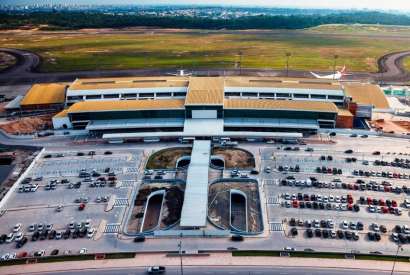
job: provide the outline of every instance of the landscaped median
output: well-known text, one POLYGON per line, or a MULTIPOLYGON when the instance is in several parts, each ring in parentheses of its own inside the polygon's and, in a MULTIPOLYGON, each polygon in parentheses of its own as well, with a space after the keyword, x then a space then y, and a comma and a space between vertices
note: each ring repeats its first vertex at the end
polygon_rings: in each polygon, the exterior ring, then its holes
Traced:
MULTIPOLYGON (((72 255, 66 256, 60 255, 62 256, 51 256, 35 258, 29 258, 10 260, 0 262, 0 267, 2 266, 23 265, 27 263, 27 259, 28 260, 38 259, 36 263, 50 263, 57 262, 80 261, 87 261, 96 259, 96 255, 92 254, 85 255, 72 255)), ((130 252, 126 253, 105 254, 104 260, 117 259, 128 259, 135 258, 136 254, 137 253, 130 252)))
MULTIPOLYGON (((234 251, 231 256, 244 257, 280 257, 280 253, 285 252, 283 253, 288 253, 290 257, 303 258, 316 258, 339 259, 346 259, 346 254, 352 255, 352 253, 326 253, 304 252, 280 251, 234 251)), ((358 254, 354 254, 355 260, 362 260, 385 261, 390 261, 405 262, 409 262, 409 257, 404 257, 398 256, 397 258, 393 255, 378 255, 366 254, 362 255, 358 254)))

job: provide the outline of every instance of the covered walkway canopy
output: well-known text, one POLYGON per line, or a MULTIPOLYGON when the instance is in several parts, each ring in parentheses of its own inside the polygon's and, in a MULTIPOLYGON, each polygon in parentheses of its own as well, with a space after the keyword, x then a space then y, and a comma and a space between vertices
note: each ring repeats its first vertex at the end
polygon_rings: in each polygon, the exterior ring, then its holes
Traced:
POLYGON ((206 227, 207 221, 208 186, 209 178, 210 149, 211 141, 195 141, 193 147, 190 163, 188 169, 187 180, 183 206, 181 216, 180 226, 190 228, 201 228, 206 227))

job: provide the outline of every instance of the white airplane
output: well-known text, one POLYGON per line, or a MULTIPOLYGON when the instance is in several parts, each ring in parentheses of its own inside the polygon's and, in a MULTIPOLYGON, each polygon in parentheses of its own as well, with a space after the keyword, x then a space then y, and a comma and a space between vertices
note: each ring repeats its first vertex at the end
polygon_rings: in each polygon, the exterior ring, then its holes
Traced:
POLYGON ((186 73, 186 74, 183 72, 187 70, 182 70, 182 69, 180 70, 176 70, 180 73, 178 74, 167 73, 168 75, 179 76, 189 76, 192 74, 190 73, 186 73))
POLYGON ((312 72, 309 72, 317 78, 322 79, 339 79, 345 75, 351 75, 349 74, 345 74, 345 70, 346 66, 345 64, 343 68, 339 73, 339 71, 334 74, 323 76, 321 76, 312 72))

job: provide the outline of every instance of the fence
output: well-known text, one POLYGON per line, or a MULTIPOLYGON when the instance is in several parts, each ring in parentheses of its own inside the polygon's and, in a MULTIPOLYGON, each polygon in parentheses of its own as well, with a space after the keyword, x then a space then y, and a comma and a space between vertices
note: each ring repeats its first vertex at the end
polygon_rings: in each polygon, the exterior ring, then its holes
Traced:
POLYGON ((16 189, 22 180, 27 177, 28 174, 35 164, 43 154, 45 150, 45 148, 42 148, 42 149, 39 153, 34 159, 30 165, 26 170, 19 178, 14 184, 8 191, 7 193, 3 198, 0 203, 0 208, 2 208, 10 197, 11 195, 16 189))

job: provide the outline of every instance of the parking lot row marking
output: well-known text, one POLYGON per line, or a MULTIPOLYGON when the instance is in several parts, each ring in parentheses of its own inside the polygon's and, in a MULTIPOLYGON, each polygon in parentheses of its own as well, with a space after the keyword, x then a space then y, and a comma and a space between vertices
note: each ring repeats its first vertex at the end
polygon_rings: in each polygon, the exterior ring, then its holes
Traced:
POLYGON ((124 180, 126 181, 122 181, 121 188, 133 188, 135 185, 135 181, 128 181, 124 180))
POLYGON ((126 173, 138 173, 139 172, 138 168, 134 167, 127 167, 126 170, 125 174, 126 173))
POLYGON ((117 224, 107 224, 104 229, 104 234, 112 234, 117 233, 121 230, 120 229, 121 224, 115 223, 117 224))
POLYGON ((264 180, 265 185, 276 185, 276 179, 272 179, 274 180, 264 180))
POLYGON ((126 198, 116 198, 115 203, 114 201, 114 206, 128 206, 129 204, 129 200, 126 198))
POLYGON ((267 204, 275 204, 279 205, 279 198, 275 197, 268 197, 267 200, 267 204))

